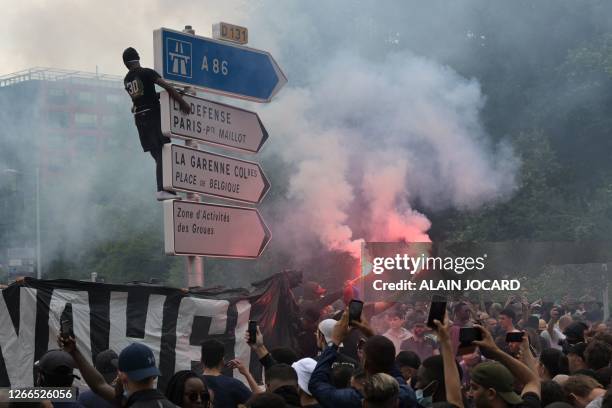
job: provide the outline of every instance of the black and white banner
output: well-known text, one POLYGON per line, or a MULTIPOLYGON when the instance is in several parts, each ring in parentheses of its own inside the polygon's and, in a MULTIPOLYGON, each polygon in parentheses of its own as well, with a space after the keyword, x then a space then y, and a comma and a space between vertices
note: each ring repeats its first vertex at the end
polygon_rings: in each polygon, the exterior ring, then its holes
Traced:
MULTIPOLYGON (((244 340, 249 320, 257 320, 263 331, 266 343, 273 347, 278 345, 295 346, 298 310, 290 289, 291 276, 287 273, 281 273, 254 285, 254 289, 184 291, 184 290, 147 285, 114 285, 64 280, 45 281, 28 278, 3 290, 0 299, 0 387, 15 387, 32 386, 34 378, 33 365, 48 349, 56 349, 61 316, 68 304, 72 305, 72 320, 78 347, 90 362, 100 352, 109 348, 119 352, 133 341, 145 343, 153 350, 162 375, 157 383, 162 387, 176 371, 198 367, 202 341, 213 336, 226 344, 226 359, 238 358, 258 376, 261 371, 256 357, 244 340)), ((231 375, 242 379, 236 369, 231 375)))

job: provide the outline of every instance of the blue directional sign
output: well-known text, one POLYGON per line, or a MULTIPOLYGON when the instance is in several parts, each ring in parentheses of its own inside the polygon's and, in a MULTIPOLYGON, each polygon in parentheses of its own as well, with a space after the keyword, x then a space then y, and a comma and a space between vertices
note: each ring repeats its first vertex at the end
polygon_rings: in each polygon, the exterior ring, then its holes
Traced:
POLYGON ((162 28, 154 31, 154 46, 155 50, 154 63, 155 68, 166 80, 220 94, 260 102, 269 102, 273 97, 287 81, 285 76, 270 54, 266 52, 235 44, 162 28))

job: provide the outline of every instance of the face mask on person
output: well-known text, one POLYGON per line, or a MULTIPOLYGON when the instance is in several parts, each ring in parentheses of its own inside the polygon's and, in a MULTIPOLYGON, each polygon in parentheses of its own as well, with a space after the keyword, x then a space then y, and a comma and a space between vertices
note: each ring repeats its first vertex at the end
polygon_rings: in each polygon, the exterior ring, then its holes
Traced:
POLYGON ((432 406, 433 402, 433 395, 437 389, 438 381, 434 380, 427 384, 424 388, 416 390, 415 393, 417 403, 423 407, 428 407, 432 406))
POLYGON ((433 396, 431 395, 427 397, 424 396, 424 392, 421 388, 415 391, 415 393, 416 399, 418 404, 423 407, 430 407, 433 403, 433 396))

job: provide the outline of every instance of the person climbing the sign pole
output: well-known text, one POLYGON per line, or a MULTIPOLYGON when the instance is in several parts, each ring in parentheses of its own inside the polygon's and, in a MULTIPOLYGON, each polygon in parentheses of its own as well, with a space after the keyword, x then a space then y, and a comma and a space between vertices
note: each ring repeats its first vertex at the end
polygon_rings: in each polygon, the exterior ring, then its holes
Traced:
POLYGON ((170 142, 170 139, 163 135, 161 129, 161 118, 159 96, 155 90, 155 84, 165 89, 174 100, 178 102, 182 112, 189 113, 191 108, 178 91, 165 81, 161 77, 155 70, 141 67, 139 54, 134 48, 130 47, 123 51, 123 62, 129 70, 124 79, 124 86, 133 101, 132 111, 142 147, 145 152, 149 152, 156 162, 156 174, 157 190, 156 197, 158 201, 169 199, 181 199, 174 192, 164 191, 162 173, 162 153, 163 145, 170 142))

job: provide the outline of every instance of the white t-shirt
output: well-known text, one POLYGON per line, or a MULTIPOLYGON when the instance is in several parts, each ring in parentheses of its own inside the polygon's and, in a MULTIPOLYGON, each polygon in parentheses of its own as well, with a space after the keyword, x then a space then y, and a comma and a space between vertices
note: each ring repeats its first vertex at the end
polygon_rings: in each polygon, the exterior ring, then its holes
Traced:
POLYGON ((556 325, 553 329, 553 334, 551 339, 550 333, 546 330, 542 331, 540 335, 543 338, 548 341, 551 347, 558 350, 562 350, 562 346, 558 344, 560 340, 561 341, 564 340, 566 336, 563 334, 557 326, 556 325))

